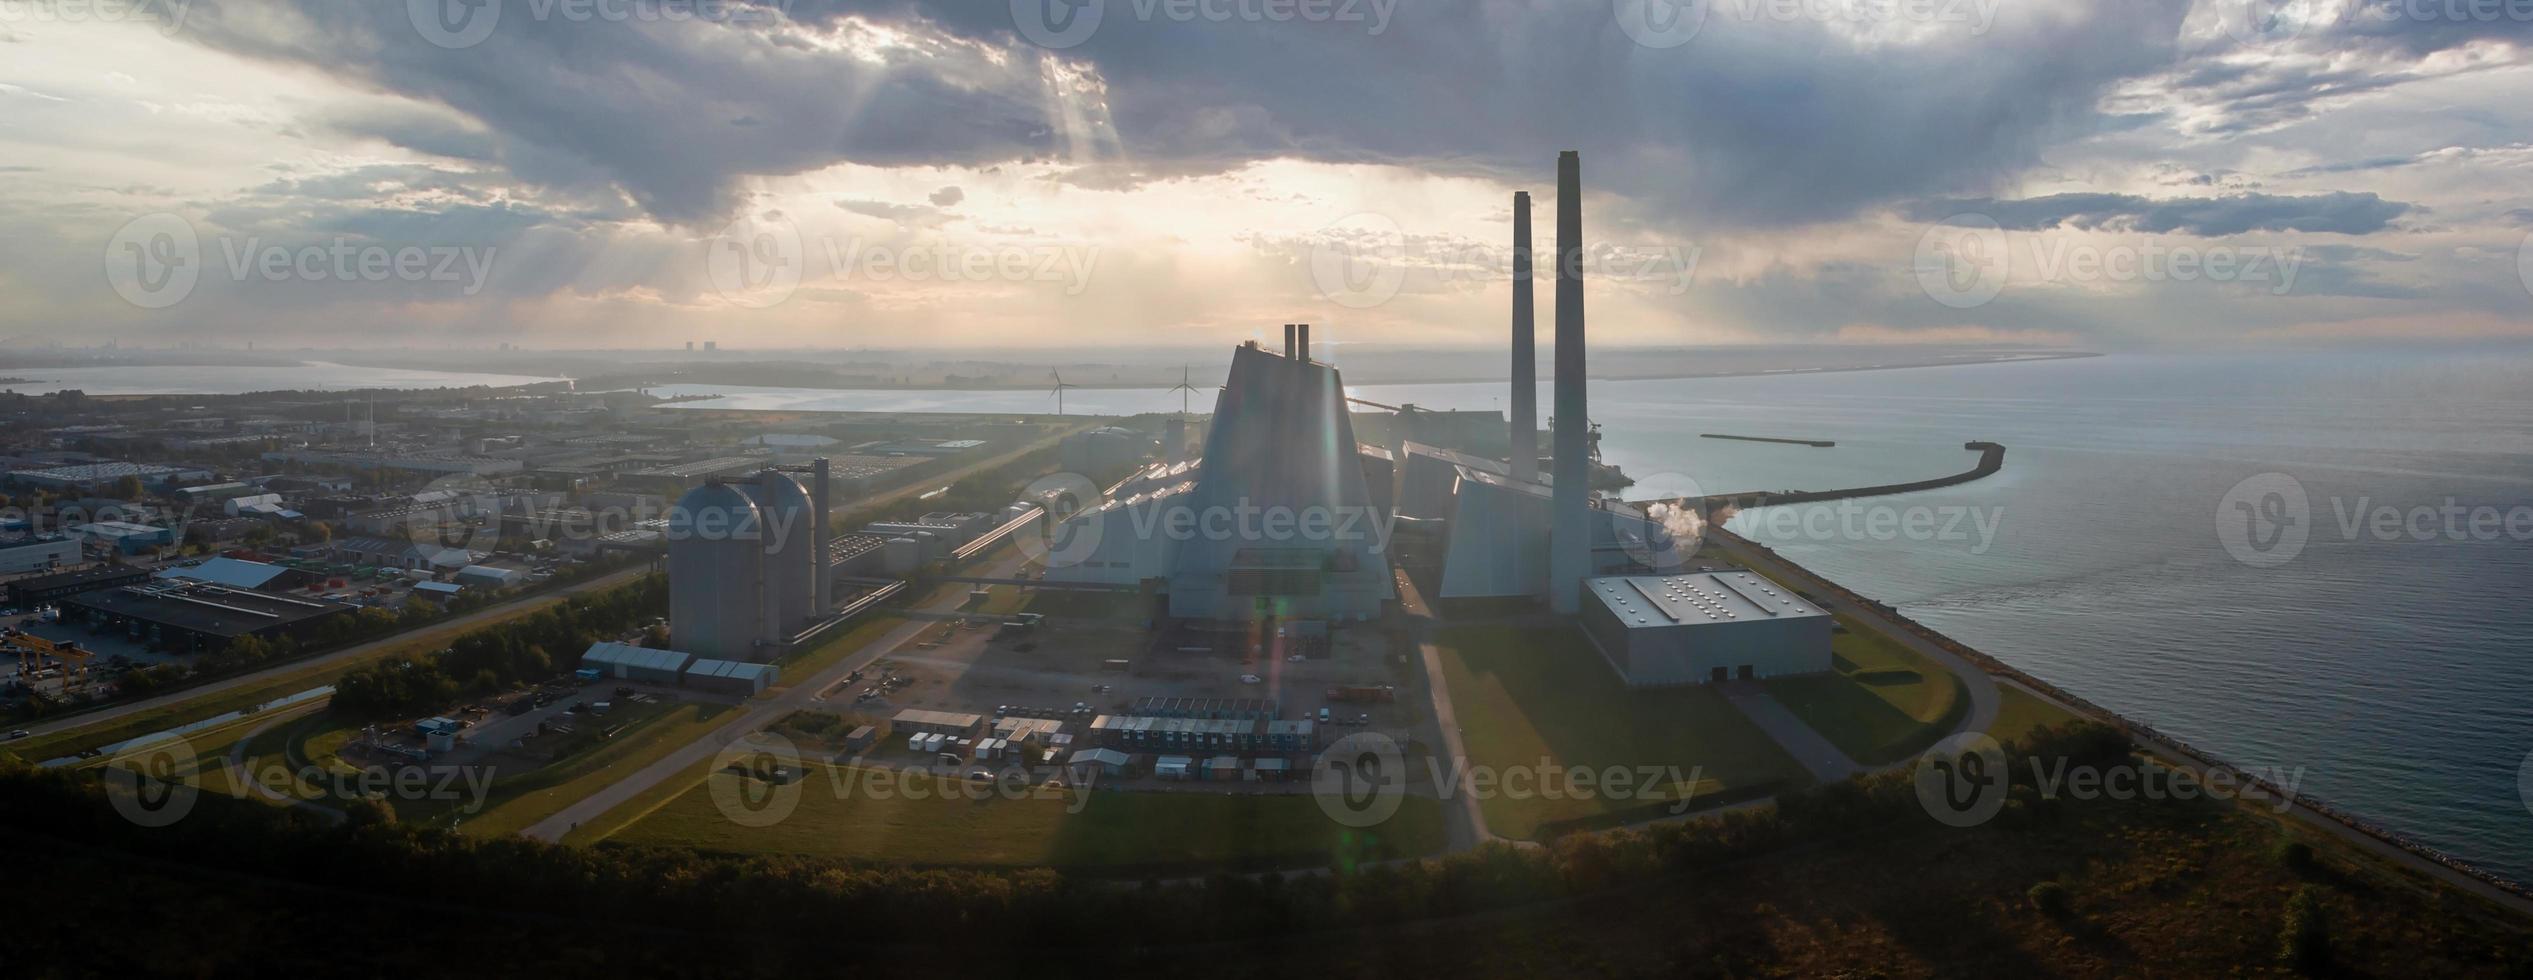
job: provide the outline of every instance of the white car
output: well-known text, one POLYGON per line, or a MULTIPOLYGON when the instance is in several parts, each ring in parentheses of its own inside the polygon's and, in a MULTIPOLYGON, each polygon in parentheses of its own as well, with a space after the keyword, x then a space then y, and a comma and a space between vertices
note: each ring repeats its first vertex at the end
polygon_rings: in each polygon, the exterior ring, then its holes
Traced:
POLYGON ((31 732, 24 730, 12 730, 7 735, 8 740, 15 740, 27 738, 31 736, 31 732))
POLYGON ((1241 683, 1253 685, 1262 683, 1262 679, 1259 675, 1251 674, 1244 674, 1240 676, 1241 683))

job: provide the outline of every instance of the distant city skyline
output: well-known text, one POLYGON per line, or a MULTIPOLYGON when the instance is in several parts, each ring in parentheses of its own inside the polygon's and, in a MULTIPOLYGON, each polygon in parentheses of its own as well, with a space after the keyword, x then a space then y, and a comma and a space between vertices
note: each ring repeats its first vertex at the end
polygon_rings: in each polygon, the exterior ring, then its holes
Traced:
POLYGON ((1553 209, 1556 152, 1586 156, 1594 335, 1604 345, 2001 342, 2103 350, 2533 338, 2533 24, 2500 6, 2378 0, 1852 3, 1717 2, 937 3, 904 0, 598 4, 153 0, 124 7, 33 3, 1 12, 0 333, 17 344, 589 349, 996 349, 1238 342, 1296 318, 1317 322, 1321 344, 1489 346, 1506 334, 1513 193, 1553 209))

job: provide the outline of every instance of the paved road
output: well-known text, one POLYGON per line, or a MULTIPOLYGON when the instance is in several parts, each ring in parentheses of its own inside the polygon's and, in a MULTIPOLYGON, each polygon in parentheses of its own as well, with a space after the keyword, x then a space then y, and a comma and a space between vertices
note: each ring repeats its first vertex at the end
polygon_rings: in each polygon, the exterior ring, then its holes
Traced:
MULTIPOLYGON (((1443 672, 1439 652, 1430 635, 1431 614, 1420 592, 1408 575, 1394 572, 1399 591, 1399 613, 1417 622, 1417 642, 1430 700, 1430 723, 1437 732, 1437 746, 1443 754, 1445 772, 1460 771, 1469 757, 1443 672)), ((1487 841, 1501 840, 1489 830, 1477 796, 1462 787, 1436 786, 1435 791, 1445 797, 1444 812, 1449 850, 1455 852, 1470 850, 1487 841)))
POLYGON ((477 627, 523 608, 551 603, 576 594, 613 587, 636 579, 650 569, 646 567, 619 571, 554 591, 514 600, 377 640, 314 657, 294 661, 149 698, 108 706, 84 713, 46 720, 27 727, 36 736, 111 723, 128 715, 186 703, 314 668, 352 663, 379 655, 408 641, 416 631, 477 627))
POLYGON ((1731 703, 1805 767, 1818 782, 1827 783, 1845 780, 1865 771, 1865 767, 1856 762, 1794 714, 1756 682, 1731 681, 1721 691, 1731 703))
MULTIPOLYGON (((708 761, 733 743, 795 712, 818 706, 818 695, 840 679, 894 653, 938 625, 931 620, 913 619, 817 674, 793 684, 773 700, 755 702, 726 723, 524 830, 523 835, 539 840, 557 841, 581 824, 598 817, 693 766, 708 761)), ((1010 575, 1026 560, 1016 556, 997 564, 995 574, 1010 575)), ((967 597, 962 593, 944 597, 935 608, 953 608, 967 597)))

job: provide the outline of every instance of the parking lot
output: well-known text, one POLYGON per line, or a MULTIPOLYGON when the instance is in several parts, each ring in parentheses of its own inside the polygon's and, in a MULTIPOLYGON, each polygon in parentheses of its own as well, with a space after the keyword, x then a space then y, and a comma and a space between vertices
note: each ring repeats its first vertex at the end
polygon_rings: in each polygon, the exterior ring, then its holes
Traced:
POLYGON ((1387 630, 1375 623, 1334 629, 1324 657, 1291 655, 1246 634, 1223 634, 1192 643, 1184 632, 1162 637, 1136 623, 1109 616, 1049 615, 1031 630, 1005 630, 998 615, 932 625, 917 641, 867 671, 863 680, 827 692, 827 708, 882 720, 907 707, 978 714, 1043 713, 1068 719, 1068 732, 1083 730, 1090 716, 1074 714, 1077 704, 1094 714, 1131 714, 1140 698, 1273 699, 1283 718, 1318 720, 1327 709, 1321 741, 1340 737, 1357 725, 1401 733, 1425 724, 1425 699, 1402 692, 1394 702, 1331 701, 1330 688, 1408 688, 1416 676, 1413 666, 1395 655, 1387 630), (884 677, 900 679, 877 694, 884 677))

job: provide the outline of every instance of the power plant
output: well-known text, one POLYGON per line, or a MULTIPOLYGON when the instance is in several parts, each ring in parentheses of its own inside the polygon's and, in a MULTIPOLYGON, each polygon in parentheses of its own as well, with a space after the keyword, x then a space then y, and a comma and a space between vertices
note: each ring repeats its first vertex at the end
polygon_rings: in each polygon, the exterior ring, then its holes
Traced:
POLYGON ((812 487, 806 489, 790 474, 771 468, 739 481, 711 480, 685 494, 669 509, 667 531, 672 636, 676 649, 704 658, 762 662, 772 659, 825 612, 833 591, 828 567, 830 487, 828 461, 822 458, 812 464, 812 487))
POLYGON ((1390 529, 1441 545, 1437 599, 1543 599, 1561 613, 1577 613, 1587 577, 1615 573, 1663 573, 1677 567, 1671 537, 1662 525, 1615 501, 1594 499, 1587 400, 1579 159, 1569 151, 1558 160, 1553 476, 1537 470, 1532 275, 1528 193, 1515 195, 1511 379, 1510 453, 1501 461, 1408 439, 1397 455, 1356 441, 1339 370, 1311 359, 1310 325, 1286 323, 1284 353, 1263 351, 1254 342, 1237 348, 1200 457, 1167 459, 1122 482, 1106 499, 1071 516, 1057 533, 1044 576, 1049 581, 1165 589, 1170 616, 1194 619, 1371 619, 1394 597, 1390 529), (1316 537, 1302 530, 1313 515, 1324 522, 1316 537), (1283 531, 1262 518, 1281 513, 1283 531))

